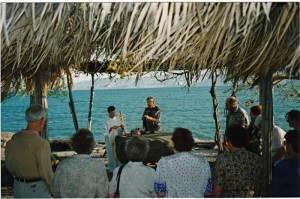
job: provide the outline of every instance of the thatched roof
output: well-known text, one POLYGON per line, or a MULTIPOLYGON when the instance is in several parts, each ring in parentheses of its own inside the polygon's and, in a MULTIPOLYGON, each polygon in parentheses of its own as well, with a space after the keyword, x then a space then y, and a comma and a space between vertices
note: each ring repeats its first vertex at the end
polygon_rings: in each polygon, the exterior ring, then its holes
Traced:
POLYGON ((246 80, 250 75, 256 80, 270 72, 282 71, 287 73, 290 77, 299 77, 300 42, 299 25, 299 3, 202 3, 198 2, 188 3, 177 3, 1 3, 2 16, 0 21, 1 43, 1 83, 2 93, 12 88, 19 89, 21 79, 29 84, 28 91, 32 77, 38 78, 55 85, 65 72, 72 68, 81 69, 84 64, 89 62, 92 57, 110 57, 118 55, 122 56, 126 62, 127 57, 133 60, 134 67, 124 69, 138 72, 183 69, 191 72, 191 74, 200 77, 201 70, 206 69, 213 71, 217 69, 227 76, 228 80, 235 78, 246 80))

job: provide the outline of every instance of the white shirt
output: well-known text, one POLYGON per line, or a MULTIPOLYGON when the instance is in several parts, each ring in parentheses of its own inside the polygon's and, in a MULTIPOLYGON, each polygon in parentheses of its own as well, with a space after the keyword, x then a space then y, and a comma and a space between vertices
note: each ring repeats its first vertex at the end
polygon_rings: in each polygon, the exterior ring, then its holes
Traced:
MULTIPOLYGON (((154 182, 155 170, 147 166, 143 165, 143 163, 141 162, 133 162, 129 161, 124 167, 121 173, 119 188, 120 198, 151 198, 155 197, 154 186, 154 182)), ((117 188, 117 181, 116 179, 119 168, 118 166, 113 172, 113 176, 110 182, 109 187, 109 193, 111 193, 116 192, 117 188)))
POLYGON ((160 190, 160 185, 165 183, 166 187, 166 197, 171 198, 175 197, 184 198, 190 197, 199 198, 203 198, 208 182, 211 177, 211 172, 209 164, 207 158, 193 154, 190 152, 181 152, 176 154, 164 157, 159 160, 158 165, 156 172, 155 179, 155 189, 160 190))
POLYGON ((52 187, 52 193, 54 197, 67 198, 104 198, 108 193, 108 180, 105 166, 100 159, 92 158, 91 156, 83 154, 74 155, 74 156, 67 158, 60 162, 56 170, 52 187))
POLYGON ((284 137, 286 133, 284 130, 277 126, 274 126, 272 134, 272 146, 271 144, 272 152, 272 156, 275 155, 279 148, 280 148, 285 145, 284 144, 285 139, 284 137))
MULTIPOLYGON (((116 116, 112 118, 108 117, 107 117, 103 126, 103 135, 106 136, 110 133, 109 132, 110 127, 116 126, 120 126, 118 125, 122 124, 122 123, 116 116)), ((119 133, 123 130, 120 128, 117 129, 119 133)), ((113 133, 117 134, 115 132, 113 133)), ((114 131, 116 130, 112 130, 114 131)))

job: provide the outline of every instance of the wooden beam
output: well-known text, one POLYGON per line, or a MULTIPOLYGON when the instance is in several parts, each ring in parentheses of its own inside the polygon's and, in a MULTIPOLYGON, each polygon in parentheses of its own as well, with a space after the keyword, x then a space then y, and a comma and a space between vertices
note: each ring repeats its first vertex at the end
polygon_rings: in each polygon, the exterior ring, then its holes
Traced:
POLYGON ((272 84, 272 74, 268 74, 266 77, 262 78, 262 80, 260 86, 260 102, 263 108, 262 109, 262 128, 263 136, 262 134, 263 142, 262 150, 263 166, 263 180, 262 193, 262 197, 269 197, 270 195, 269 187, 269 183, 272 177, 271 172, 272 161, 271 156, 271 144, 272 140, 273 122, 273 105, 272 84))

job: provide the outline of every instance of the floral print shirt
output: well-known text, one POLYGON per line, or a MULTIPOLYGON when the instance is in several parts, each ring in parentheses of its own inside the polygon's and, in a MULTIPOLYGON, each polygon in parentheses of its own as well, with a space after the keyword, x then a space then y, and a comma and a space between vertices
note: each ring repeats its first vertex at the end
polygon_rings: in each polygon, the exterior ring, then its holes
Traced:
POLYGON ((82 154, 78 154, 71 157, 67 158, 60 162, 56 170, 52 187, 52 193, 54 197, 69 198, 93 198, 97 197, 100 198, 104 198, 108 193, 108 184, 109 184, 105 167, 101 160, 92 157, 88 155, 82 154))
POLYGON ((154 184, 155 192, 166 192, 166 197, 170 198, 173 197, 188 198, 186 197, 203 198, 204 194, 209 180, 211 176, 211 172, 208 160, 204 157, 194 154, 190 152, 181 152, 176 154, 164 157, 161 158, 158 163, 154 184))
POLYGON ((223 153, 218 155, 216 162, 214 173, 213 180, 214 185, 220 185, 223 187, 222 192, 222 197, 253 197, 255 192, 255 188, 261 187, 262 179, 263 166, 261 158, 257 154, 247 151, 243 147, 242 149, 234 152, 226 151, 223 153))

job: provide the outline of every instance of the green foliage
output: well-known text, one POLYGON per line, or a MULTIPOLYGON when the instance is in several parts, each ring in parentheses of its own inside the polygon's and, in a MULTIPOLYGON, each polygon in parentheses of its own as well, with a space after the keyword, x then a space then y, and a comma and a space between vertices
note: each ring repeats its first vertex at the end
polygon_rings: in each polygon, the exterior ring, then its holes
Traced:
POLYGON ((48 92, 48 96, 54 98, 55 98, 61 101, 61 102, 65 102, 63 101, 66 100, 67 94, 68 92, 65 84, 61 85, 61 86, 54 89, 49 90, 48 92))
POLYGON ((288 101, 292 101, 298 103, 300 103, 300 80, 286 80, 285 82, 279 83, 274 86, 274 97, 278 100, 283 101, 281 102, 287 103, 288 101))

